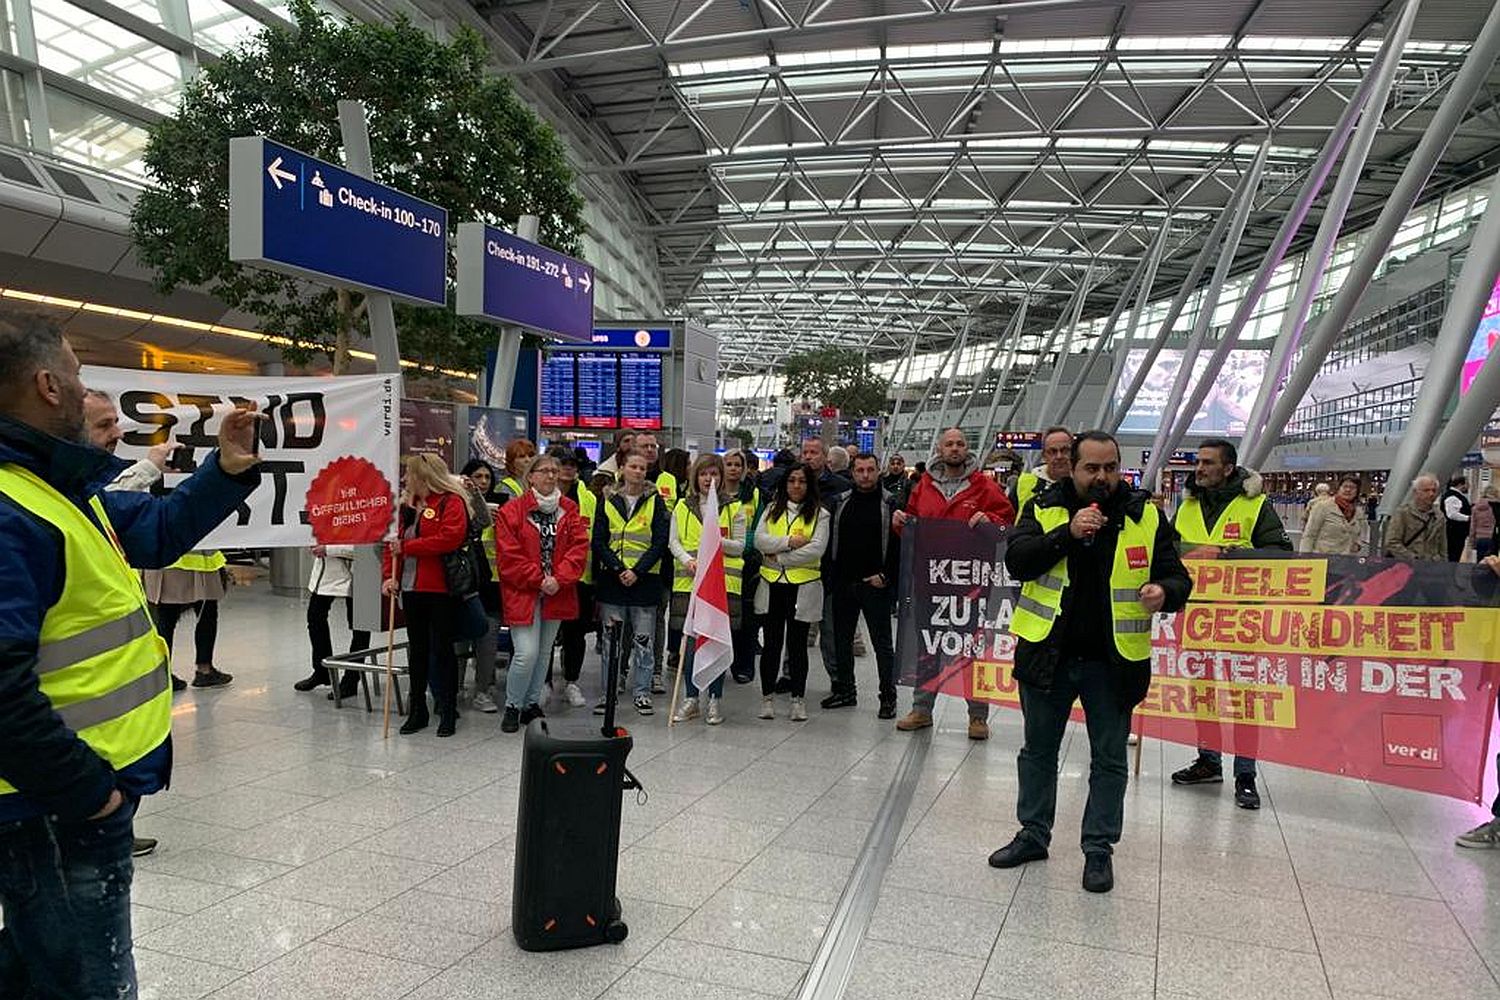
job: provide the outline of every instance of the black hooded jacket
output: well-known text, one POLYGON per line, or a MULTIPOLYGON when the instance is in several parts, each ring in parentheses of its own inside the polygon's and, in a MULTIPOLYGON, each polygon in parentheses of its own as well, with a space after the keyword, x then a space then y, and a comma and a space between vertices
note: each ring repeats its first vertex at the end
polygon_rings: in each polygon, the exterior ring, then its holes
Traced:
MULTIPOLYGON (((1044 533, 1035 513, 1038 509, 1063 507, 1070 517, 1092 501, 1078 494, 1071 479, 1064 479, 1035 497, 1009 534, 1005 562, 1011 575, 1026 582, 1043 576, 1064 557, 1067 561, 1069 585, 1063 592, 1060 614, 1046 640, 1038 644, 1018 638, 1014 673, 1017 681, 1044 689, 1051 688, 1054 670, 1063 660, 1075 658, 1107 663, 1115 670, 1117 696, 1123 709, 1132 707, 1143 699, 1150 684, 1150 660, 1130 661, 1121 659, 1113 643, 1110 580, 1121 525, 1126 516, 1139 520, 1150 495, 1121 485, 1099 505, 1109 521, 1088 545, 1072 537, 1067 523, 1044 533)), ((1177 534, 1168 518, 1161 516, 1153 545, 1150 582, 1161 585, 1167 597, 1161 611, 1174 613, 1185 605, 1191 592, 1191 578, 1178 555, 1177 534)))

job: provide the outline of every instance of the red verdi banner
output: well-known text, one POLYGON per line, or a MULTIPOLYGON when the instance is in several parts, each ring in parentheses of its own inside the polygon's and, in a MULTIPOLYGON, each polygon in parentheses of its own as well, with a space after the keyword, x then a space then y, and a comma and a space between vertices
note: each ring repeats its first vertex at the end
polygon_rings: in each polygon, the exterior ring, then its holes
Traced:
MULTIPOLYGON (((1136 710, 1135 729, 1148 736, 1335 774, 1474 800, 1480 798, 1500 672, 1500 579, 1485 566, 1202 548, 1183 555, 1195 586, 1186 610, 1153 621, 1152 688, 1136 710)), ((903 682, 1018 709, 1020 695, 1011 674, 1014 644, 1008 625, 1021 585, 1005 572, 1003 531, 925 519, 906 527, 897 649, 903 682)), ((1099 636, 1101 658, 1113 649, 1110 636, 1099 636)))

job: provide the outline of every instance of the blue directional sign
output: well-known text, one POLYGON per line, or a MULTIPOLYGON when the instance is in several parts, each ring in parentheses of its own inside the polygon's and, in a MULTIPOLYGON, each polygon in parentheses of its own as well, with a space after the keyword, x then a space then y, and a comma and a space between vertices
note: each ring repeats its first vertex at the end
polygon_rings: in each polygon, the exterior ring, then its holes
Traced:
POLYGON ((259 136, 230 139, 230 259, 259 265, 318 281, 385 293, 410 302, 440 306, 446 304, 447 210, 259 136))
POLYGON ((669 351, 671 347, 671 329, 666 327, 596 327, 592 334, 591 345, 596 348, 605 348, 631 350, 669 351))
POLYGON ((460 223, 457 228, 458 281, 456 299, 457 313, 499 323, 510 323, 581 344, 590 344, 593 331, 594 268, 584 262, 481 223, 460 223))

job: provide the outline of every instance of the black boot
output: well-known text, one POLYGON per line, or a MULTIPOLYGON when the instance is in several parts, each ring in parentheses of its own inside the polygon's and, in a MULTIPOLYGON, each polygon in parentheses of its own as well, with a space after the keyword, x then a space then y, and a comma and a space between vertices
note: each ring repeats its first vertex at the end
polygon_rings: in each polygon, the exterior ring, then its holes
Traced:
POLYGON ((404 735, 409 735, 420 731, 426 728, 430 721, 428 708, 425 697, 413 702, 410 708, 406 722, 401 726, 399 732, 404 735))
POLYGON ((441 737, 450 737, 454 735, 456 730, 456 713, 444 713, 439 715, 439 722, 436 732, 436 736, 441 737))
POLYGON ((359 694, 360 686, 359 675, 353 671, 346 671, 340 679, 339 684, 339 699, 352 698, 359 694))

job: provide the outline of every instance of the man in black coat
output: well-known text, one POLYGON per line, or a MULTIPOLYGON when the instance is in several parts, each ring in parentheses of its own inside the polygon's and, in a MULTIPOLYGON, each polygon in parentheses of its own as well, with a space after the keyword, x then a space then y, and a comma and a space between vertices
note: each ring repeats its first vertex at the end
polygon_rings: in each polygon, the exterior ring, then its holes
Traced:
POLYGON ((1112 845, 1120 840, 1128 775, 1126 749, 1132 712, 1150 686, 1149 621, 1122 615, 1177 611, 1186 604, 1192 583, 1176 549, 1177 535, 1169 520, 1150 504, 1149 495, 1121 483, 1118 442, 1104 431, 1089 431, 1074 438, 1072 476, 1054 484, 1029 503, 1009 537, 1005 563, 1012 576, 1026 582, 1011 627, 1017 638, 1014 675, 1019 683, 1025 742, 1018 758, 1019 788, 1017 815, 1021 828, 1011 843, 990 855, 991 866, 1008 868, 1047 857, 1055 814, 1059 749, 1075 699, 1082 702, 1091 749, 1090 791, 1083 815, 1081 844, 1085 857, 1083 888, 1106 893, 1113 887, 1112 845), (1129 571, 1116 568, 1116 549, 1123 544, 1129 571))

